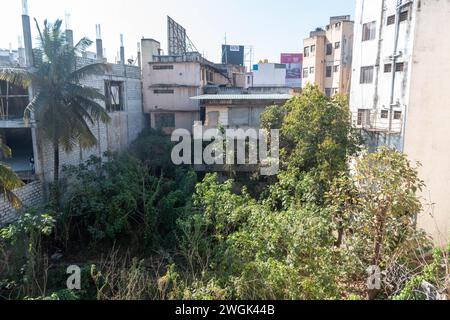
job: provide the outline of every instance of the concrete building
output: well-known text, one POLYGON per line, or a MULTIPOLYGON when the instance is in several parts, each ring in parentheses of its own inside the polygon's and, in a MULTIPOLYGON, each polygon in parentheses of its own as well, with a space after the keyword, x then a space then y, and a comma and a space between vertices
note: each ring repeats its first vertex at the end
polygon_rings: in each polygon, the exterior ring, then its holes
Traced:
POLYGON ((253 87, 286 87, 286 65, 279 63, 270 63, 266 60, 267 61, 262 61, 257 64, 253 66, 253 70, 252 75, 253 79, 251 81, 253 87))
POLYGON ((195 101, 200 101, 200 105, 202 112, 205 116, 202 120, 205 126, 209 128, 216 128, 219 126, 236 129, 259 128, 261 114, 265 111, 268 106, 276 105, 280 106, 293 97, 293 90, 289 88, 278 87, 266 88, 261 87, 257 88, 240 89, 236 88, 224 88, 217 91, 206 90, 206 94, 190 98, 195 101))
MULTIPOLYGON (((32 97, 33 88, 27 90, 12 85, 4 81, 0 81, 0 139, 12 149, 12 157, 0 159, 11 167, 22 179, 26 183, 25 187, 15 191, 26 206, 35 206, 44 200, 48 184, 53 178, 53 148, 51 142, 47 140, 41 127, 35 122, 25 123, 23 118, 25 109, 32 97)), ((98 140, 98 145, 90 150, 83 150, 77 146, 71 153, 60 152, 60 165, 77 165, 87 160, 92 155, 103 157, 104 153, 124 150, 131 142, 135 140, 145 126, 142 101, 141 73, 139 67, 122 64, 113 64, 110 73, 93 75, 83 79, 82 84, 98 89, 106 97, 106 101, 99 102, 107 109, 112 121, 108 124, 97 123, 90 128, 98 140)), ((24 10, 23 21, 25 46, 24 50, 19 49, 17 55, 12 54, 8 63, 1 59, 0 68, 7 67, 28 68, 33 66, 31 51, 31 35, 28 15, 24 10)), ((17 214, 4 199, 0 197, 0 225, 13 220, 17 214)), ((100 61, 79 56, 77 68, 100 61)))
POLYGON ((450 2, 446 0, 416 0, 412 1, 382 0, 358 0, 356 8, 355 43, 354 48, 352 84, 350 102, 354 125, 362 130, 369 146, 373 149, 379 146, 388 145, 404 152, 414 161, 419 161, 422 165, 419 169, 420 178, 424 180, 427 187, 421 194, 425 210, 423 214, 419 215, 418 225, 428 231, 439 245, 449 241, 450 231, 450 199, 448 195, 450 184, 449 148, 450 140, 448 133, 446 120, 450 120, 450 111, 448 107, 450 96, 448 85, 450 78, 450 38, 436 33, 450 20, 450 2))
POLYGON ((310 36, 304 40, 302 87, 305 87, 308 83, 315 84, 329 96, 339 93, 344 94, 349 94, 351 75, 352 56, 353 46, 353 32, 354 22, 350 20, 350 16, 340 16, 338 17, 331 17, 328 25, 324 28, 318 28, 310 33, 310 36))
POLYGON ((200 95, 207 87, 245 87, 245 68, 241 66, 215 64, 205 59, 198 52, 189 52, 182 55, 161 55, 161 49, 158 41, 151 39, 142 39, 141 44, 144 108, 148 115, 151 127, 169 134, 175 129, 183 129, 192 130, 194 122, 200 120, 200 102, 189 98, 200 95))

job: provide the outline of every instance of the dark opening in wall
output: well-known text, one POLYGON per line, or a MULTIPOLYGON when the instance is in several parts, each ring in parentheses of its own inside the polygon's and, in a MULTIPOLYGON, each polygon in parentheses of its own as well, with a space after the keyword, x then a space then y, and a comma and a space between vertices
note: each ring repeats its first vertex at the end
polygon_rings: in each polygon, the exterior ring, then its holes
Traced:
POLYGON ((122 111, 124 110, 123 95, 123 82, 117 81, 111 81, 107 80, 106 82, 105 80, 105 96, 106 100, 105 102, 106 108, 108 112, 117 112, 122 111))
POLYGON ((5 81, 0 81, 0 120, 10 120, 23 119, 24 115, 25 108, 27 107, 29 100, 28 91, 25 89, 11 84, 5 81))
POLYGON ((8 157, 3 151, 0 156, 0 160, 9 166, 25 181, 30 181, 34 180, 35 167, 34 166, 35 161, 34 158, 32 136, 31 129, 27 128, 20 128, 15 129, 0 129, 0 138, 3 143, 11 149, 11 157, 8 157))

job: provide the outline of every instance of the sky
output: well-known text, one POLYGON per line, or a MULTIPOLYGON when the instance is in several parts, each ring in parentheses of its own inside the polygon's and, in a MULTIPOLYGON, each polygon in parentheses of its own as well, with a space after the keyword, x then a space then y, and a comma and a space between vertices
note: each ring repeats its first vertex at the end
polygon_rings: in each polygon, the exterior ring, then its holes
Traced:
MULTIPOLYGON (((293 53, 302 52, 302 42, 314 28, 326 26, 330 16, 350 14, 353 19, 355 8, 355 0, 221 0, 57 0, 28 0, 29 16, 41 22, 45 19, 52 21, 58 18, 64 19, 67 11, 70 15, 70 22, 76 41, 85 35, 95 41, 95 24, 101 24, 103 43, 109 61, 115 61, 120 45, 120 34, 124 34, 126 58, 137 57, 137 44, 142 37, 151 38, 160 41, 163 49, 167 52, 167 15, 185 27, 188 35, 200 53, 213 62, 221 62, 221 46, 226 40, 228 44, 252 46, 255 62, 266 58, 271 62, 279 62, 281 53, 293 53)), ((2 3, 0 11, 0 48, 9 48, 10 42, 13 49, 17 48, 18 36, 22 34, 21 24, 22 0, 7 0, 2 3)), ((33 38, 37 37, 35 25, 32 19, 32 30, 33 38)), ((96 51, 93 45, 88 51, 96 51)))

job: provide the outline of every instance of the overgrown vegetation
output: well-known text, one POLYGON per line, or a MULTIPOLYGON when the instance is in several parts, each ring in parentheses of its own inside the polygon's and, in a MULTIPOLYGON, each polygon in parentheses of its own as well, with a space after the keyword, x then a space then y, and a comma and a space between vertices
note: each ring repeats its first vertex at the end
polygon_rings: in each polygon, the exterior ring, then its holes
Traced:
MULTIPOLYGON (((326 98, 316 87, 307 87, 301 97, 294 98, 282 108, 269 108, 262 118, 264 127, 281 129, 281 170, 275 178, 258 181, 258 186, 264 185, 265 192, 257 192, 251 189, 254 184, 243 181, 226 180, 227 175, 211 174, 198 178, 191 168, 173 166, 169 158, 172 146, 166 137, 152 131, 144 132, 126 154, 105 156, 103 160, 93 158, 81 166, 65 168, 64 175, 67 187, 61 213, 51 215, 56 221, 43 230, 41 225, 18 232, 33 243, 29 248, 39 246, 38 255, 26 255, 25 265, 29 267, 31 261, 44 267, 40 273, 33 272, 32 277, 46 284, 45 290, 23 290, 24 274, 17 273, 20 267, 11 268, 13 263, 24 262, 7 241, 15 225, 1 232, 0 247, 8 262, 0 267, 2 297, 50 299, 376 299, 410 299, 441 298, 449 295, 449 251, 433 249, 430 241, 415 225, 416 216, 422 211, 417 192, 424 186, 417 173, 417 165, 412 163, 401 153, 384 147, 372 155, 360 150, 360 138, 351 128, 349 110, 343 97, 326 98), (67 291, 65 268, 69 265, 82 263, 82 290, 67 291), (367 269, 371 266, 382 270, 379 288, 369 288, 367 269), (36 242, 36 231, 45 238, 36 242)), ((25 215, 19 220, 18 226, 29 218, 25 215)), ((37 223, 44 216, 36 214, 37 223)))

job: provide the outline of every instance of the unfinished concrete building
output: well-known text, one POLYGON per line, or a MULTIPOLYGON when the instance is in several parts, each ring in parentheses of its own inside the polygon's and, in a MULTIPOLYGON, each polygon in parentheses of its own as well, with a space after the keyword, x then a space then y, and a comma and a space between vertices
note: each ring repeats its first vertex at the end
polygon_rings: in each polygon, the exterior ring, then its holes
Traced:
MULTIPOLYGON (((3 157, 2 161, 8 164, 22 179, 27 184, 16 192, 26 206, 35 206, 44 200, 47 183, 53 180, 53 146, 45 137, 38 123, 33 122, 25 123, 24 118, 24 111, 31 99, 32 87, 28 90, 14 86, 4 81, 0 81, 0 136, 3 142, 11 148, 13 157, 7 158, 3 157)), ((101 157, 108 151, 112 152, 124 150, 139 134, 145 126, 142 104, 142 92, 140 68, 136 66, 126 65, 123 58, 121 64, 113 64, 110 72, 106 74, 93 75, 83 79, 82 84, 98 89, 106 97, 106 101, 100 103, 107 109, 112 121, 108 124, 98 123, 90 128, 98 140, 98 144, 90 150, 83 150, 79 148, 74 148, 73 152, 67 153, 61 151, 60 158, 61 165, 76 165, 83 162, 93 155, 101 157)), ((25 48, 19 48, 17 54, 11 53, 8 59, 4 58, 0 59, 0 67, 28 68, 33 65, 30 25, 26 7, 22 17, 25 48)), ((0 197, 0 223, 8 222, 15 218, 16 213, 4 199, 0 197)), ((85 55, 77 60, 78 67, 106 60, 101 54, 92 60, 85 55)), ((104 52, 100 48, 102 43, 100 35, 97 40, 97 52, 104 52)), ((66 30, 69 35, 74 33, 70 30, 66 30)))

